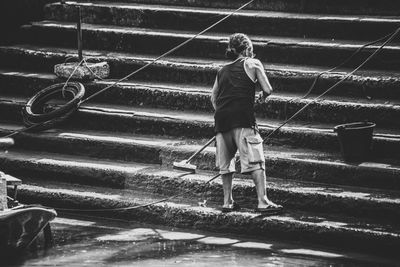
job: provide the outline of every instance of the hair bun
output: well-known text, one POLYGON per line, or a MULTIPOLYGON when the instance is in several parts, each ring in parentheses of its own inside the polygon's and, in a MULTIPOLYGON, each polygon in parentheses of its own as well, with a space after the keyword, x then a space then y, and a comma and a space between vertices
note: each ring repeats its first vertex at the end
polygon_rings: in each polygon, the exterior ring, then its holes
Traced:
POLYGON ((235 60, 238 56, 235 50, 231 49, 232 48, 227 48, 225 54, 228 59, 235 60))

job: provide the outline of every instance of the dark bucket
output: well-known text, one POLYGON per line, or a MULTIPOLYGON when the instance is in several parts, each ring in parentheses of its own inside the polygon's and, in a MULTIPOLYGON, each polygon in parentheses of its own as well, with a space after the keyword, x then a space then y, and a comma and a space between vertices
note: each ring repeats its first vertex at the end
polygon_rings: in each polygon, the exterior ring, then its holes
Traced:
POLYGON ((338 133, 338 137, 340 144, 341 150, 344 160, 350 162, 359 162, 364 161, 369 159, 371 154, 372 148, 372 143, 373 131, 376 124, 371 122, 355 122, 357 123, 352 123, 340 125, 334 127, 334 132, 338 133))

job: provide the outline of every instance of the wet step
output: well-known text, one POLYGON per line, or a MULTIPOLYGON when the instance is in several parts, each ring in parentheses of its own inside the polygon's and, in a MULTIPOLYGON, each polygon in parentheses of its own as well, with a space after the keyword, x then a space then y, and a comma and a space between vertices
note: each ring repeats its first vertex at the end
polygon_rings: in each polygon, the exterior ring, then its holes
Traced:
MULTIPOLYGON (((352 97, 326 96, 317 101, 312 100, 317 96, 313 94, 306 98, 297 93, 279 91, 273 94, 263 103, 256 103, 255 107, 256 115, 261 118, 284 120, 290 117, 306 105, 310 106, 293 119, 299 121, 333 123, 339 124, 358 121, 373 121, 380 127, 399 129, 400 121, 392 119, 400 116, 400 100, 386 99, 373 99, 352 97)), ((96 97, 96 101, 110 104, 131 105, 166 108, 176 110, 188 110, 214 112, 210 100, 211 86, 197 86, 167 83, 155 83, 135 81, 126 81, 96 97)), ((3 95, 32 97, 34 93, 52 84, 64 82, 49 74, 25 73, 0 70, 0 80, 4 86, 0 92, 3 95)), ((113 79, 89 83, 85 83, 86 97, 114 83, 113 79)))
MULTIPOLYGON (((267 62, 291 64, 317 65, 330 67, 340 64, 349 57, 366 43, 354 41, 338 41, 327 39, 282 38, 266 35, 255 35, 250 37, 253 42, 255 53, 260 60, 267 62)), ((151 54, 159 55, 194 36, 196 32, 169 30, 162 30, 147 28, 140 28, 122 27, 102 25, 83 24, 83 41, 85 49, 101 49, 105 50, 151 54)), ((37 45, 69 47, 76 48, 76 23, 71 23, 51 21, 36 22, 31 26, 26 24, 22 33, 24 42, 37 45), (54 38, 45 38, 50 35, 54 38)), ((177 51, 174 55, 190 57, 200 57, 224 59, 229 35, 225 33, 208 33, 196 39, 177 51)), ((400 63, 396 60, 400 55, 400 46, 395 44, 389 44, 363 68, 395 70, 400 68, 400 63)), ((345 66, 354 68, 358 66, 380 46, 380 44, 367 47, 345 66)))
POLYGON ((204 231, 193 230, 142 223, 123 221, 117 221, 101 218, 89 218, 85 216, 67 215, 61 215, 51 222, 54 241, 58 246, 47 250, 45 256, 37 255, 25 262, 26 265, 43 265, 57 264, 61 261, 66 265, 79 265, 84 259, 94 263, 110 265, 110 258, 123 254, 127 257, 118 258, 117 263, 134 265, 140 262, 141 266, 185 266, 195 261, 197 266, 211 265, 236 265, 243 266, 250 264, 256 266, 268 263, 273 264, 278 259, 284 263, 309 265, 350 264, 360 265, 365 264, 387 265, 396 263, 395 259, 389 259, 385 257, 378 257, 341 250, 333 250, 326 247, 304 243, 300 244, 265 238, 248 238, 238 234, 221 234, 204 231), (66 260, 65 251, 69 253, 66 260), (96 260, 92 257, 96 253, 96 260))
MULTIPOLYGON (((353 0, 350 2, 346 1, 328 0, 325 1, 323 6, 319 0, 308 0, 304 1, 288 0, 272 0, 268 1, 254 1, 250 6, 249 4, 248 9, 259 10, 289 11, 292 12, 305 13, 350 14, 366 14, 389 15, 399 15, 399 3, 395 0, 372 0, 367 2, 364 0, 353 0)), ((177 6, 177 5, 193 7, 237 8, 245 3, 241 0, 232 0, 228 2, 221 0, 217 1, 213 0, 138 0, 110 0, 101 2, 104 4, 111 5, 115 3, 123 3, 127 5, 130 3, 140 3, 151 4, 170 5, 177 6)), ((72 4, 77 2, 68 1, 67 3, 72 4)))
MULTIPOLYGON (((71 184, 102 186, 106 188, 129 188, 145 192, 151 192, 169 196, 176 194, 178 188, 183 191, 194 190, 185 196, 192 199, 205 200, 219 203, 223 202, 222 186, 219 178, 210 184, 206 183, 217 173, 200 171, 196 174, 189 174, 191 172, 175 170, 155 164, 147 164, 90 158, 83 156, 73 156, 61 154, 34 151, 10 150, 6 153, 1 153, 2 170, 14 176, 21 178, 25 184, 25 179, 67 182, 71 184)), ((267 183, 268 193, 271 198, 289 208, 309 211, 328 212, 332 214, 346 214, 390 223, 399 221, 400 191, 370 189, 358 187, 340 186, 317 183, 296 181, 267 177, 267 183)), ((256 205, 256 194, 253 183, 248 176, 239 175, 235 178, 234 195, 237 202, 250 209, 256 205)))
MULTIPOLYGON (((199 207, 194 199, 184 198, 160 203, 140 208, 129 209, 120 211, 91 212, 83 211, 85 215, 89 214, 105 216, 112 218, 120 218, 142 222, 148 222, 178 227, 192 228, 222 233, 237 233, 256 236, 260 238, 271 238, 278 237, 282 240, 290 240, 327 245, 344 249, 355 249, 359 251, 367 251, 373 254, 381 252, 387 255, 396 255, 399 244, 400 238, 398 229, 384 224, 370 223, 359 218, 328 216, 321 213, 308 213, 290 210, 279 216, 266 216, 246 210, 227 214, 220 213, 219 206, 199 207)), ((71 209, 112 209, 142 205, 161 200, 163 196, 151 194, 145 194, 140 191, 101 188, 42 181, 33 182, 29 181, 19 189, 20 200, 26 203, 38 203, 48 206, 71 209)))
MULTIPOLYGON (((64 125, 71 129, 103 130, 141 134, 165 135, 195 138, 206 138, 214 135, 214 121, 212 113, 197 111, 183 111, 176 110, 135 106, 126 106, 106 104, 87 103, 81 106, 64 125)), ((334 125, 326 123, 325 124, 290 122, 266 142, 270 144, 288 145, 299 147, 314 148, 320 150, 338 151, 339 147, 337 137, 333 130, 334 125)), ((377 157, 399 157, 400 138, 397 130, 380 128, 375 130, 373 155, 377 157)), ((9 122, 22 122, 21 108, 27 103, 27 98, 3 97, 0 101, 0 121, 9 122)), ((280 125, 283 121, 259 118, 258 123, 261 135, 265 136, 280 125)))
MULTIPOLYGON (((212 85, 215 79, 216 72, 222 65, 228 62, 224 60, 175 57, 166 57, 136 75, 130 79, 174 83, 212 85)), ((27 45, 16 45, 12 46, 0 46, 0 68, 15 69, 20 71, 53 72, 54 65, 62 63, 68 58, 77 56, 76 50, 64 48, 42 47, 27 45)), ((333 91, 347 94, 361 96, 384 96, 399 99, 400 73, 393 71, 381 71, 363 70, 349 77, 333 91)), ((319 67, 267 63, 263 65, 273 86, 276 91, 296 92, 304 94, 308 91, 318 74, 328 69, 319 67)), ((144 55, 91 50, 83 53, 88 60, 101 61, 107 61, 111 67, 111 78, 121 78, 155 59, 154 55, 144 55)), ((317 84, 314 93, 318 94, 324 91, 344 77, 352 70, 348 69, 340 69, 334 72, 322 75, 317 84)))
MULTIPOLYGON (((234 195, 244 209, 239 213, 223 214, 219 211, 222 200, 222 188, 219 180, 207 186, 206 182, 214 173, 215 148, 208 148, 196 161, 202 171, 195 175, 173 170, 170 162, 186 158, 214 134, 212 113, 209 102, 209 91, 218 69, 228 61, 221 60, 218 48, 224 50, 224 38, 231 32, 238 30, 272 38, 254 36, 260 56, 273 55, 265 66, 276 92, 266 104, 257 106, 257 112, 270 118, 259 118, 262 137, 267 135, 293 110, 305 105, 309 99, 299 99, 307 90, 318 73, 326 68, 306 64, 330 65, 324 55, 337 58, 353 47, 391 32, 400 24, 398 3, 392 0, 343 2, 326 0, 323 5, 312 0, 272 0, 259 2, 248 11, 238 14, 191 45, 194 51, 205 46, 204 53, 193 56, 184 50, 180 54, 163 59, 150 68, 90 103, 83 105, 77 113, 59 129, 21 135, 16 138, 17 146, 0 154, 1 169, 25 179, 19 195, 21 201, 67 208, 112 208, 145 204, 191 188, 195 191, 185 197, 136 209, 109 211, 96 215, 229 233, 281 238, 298 242, 309 242, 388 256, 397 257, 400 243, 399 212, 400 139, 397 121, 400 75, 396 69, 396 43, 383 50, 386 61, 376 61, 372 67, 389 70, 363 70, 352 76, 323 101, 314 105, 301 121, 291 123, 268 141, 266 147, 267 172, 270 197, 287 208, 284 215, 267 217, 254 213, 255 199, 254 187, 249 177, 238 175, 235 180, 234 195), (369 162, 349 164, 339 159, 339 147, 336 135, 332 131, 333 125, 353 119, 361 120, 364 116, 373 116, 379 124, 374 136, 374 159, 369 162), (198 205, 205 197, 208 201, 208 208, 198 205), (352 15, 358 12, 370 15, 352 15)), ((107 60, 112 67, 111 79, 119 78, 151 61, 161 52, 161 48, 149 46, 153 41, 161 46, 171 46, 222 17, 234 8, 238 1, 157 0, 81 2, 86 24, 85 35, 109 47, 100 47, 94 42, 85 47, 85 56, 93 60, 107 60), (131 42, 138 44, 140 49, 130 46, 131 42)), ((76 50, 56 46, 73 46, 60 37, 60 33, 71 34, 77 2, 69 2, 64 6, 52 3, 46 7, 46 17, 54 22, 35 23, 24 33, 35 33, 37 39, 53 36, 57 43, 36 46, 28 38, 27 45, 0 46, 0 67, 6 70, 1 73, 0 106, 1 135, 21 126, 21 107, 38 87, 58 81, 50 74, 54 64, 64 62, 67 57, 78 55, 76 50), (9 73, 10 69, 19 70, 19 74, 9 73)), ((343 77, 349 69, 341 69, 336 72, 324 75, 314 93, 318 94, 343 77)), ((87 84, 89 94, 99 90, 114 80, 87 84)))
MULTIPOLYGON (((88 156, 98 158, 121 161, 159 164, 165 167, 172 168, 172 163, 186 159, 208 141, 204 139, 187 139, 183 137, 176 138, 165 136, 143 135, 99 131, 51 129, 40 133, 25 133, 15 137, 16 143, 13 148, 25 150, 67 154, 73 156, 88 156)), ((349 185, 362 187, 379 188, 394 190, 400 190, 400 161, 393 159, 372 160, 360 163, 347 163, 342 160, 342 156, 337 153, 330 153, 317 150, 303 149, 281 146, 267 145, 265 149, 266 169, 267 175, 297 181, 306 181, 330 184, 349 185)), ((215 149, 212 145, 194 159, 191 163, 196 165, 198 169, 216 171, 215 162, 215 149)), ((0 134, 4 135, 14 130, 22 128, 22 125, 0 124, 0 134)))
MULTIPOLYGON (((270 11, 266 10, 242 10, 211 30, 234 33, 235 32, 244 32, 250 34, 291 36, 311 38, 346 39, 374 40, 384 36, 397 29, 400 19, 395 16, 368 16, 363 14, 359 15, 337 15, 341 12, 332 15, 320 14, 305 14, 298 10, 283 12, 270 11)), ((76 22, 76 12, 77 6, 81 7, 83 22, 87 23, 116 25, 120 26, 153 28, 157 29, 202 30, 206 28, 223 17, 229 14, 245 2, 235 4, 227 3, 229 9, 202 7, 193 8, 192 2, 183 6, 169 6, 175 1, 158 5, 150 5, 147 1, 143 4, 114 2, 80 2, 68 1, 66 5, 56 3, 48 5, 45 10, 46 19, 51 20, 76 22)), ((341 4, 341 10, 345 10, 347 4, 341 4)), ((398 11, 400 6, 396 3, 398 11)))

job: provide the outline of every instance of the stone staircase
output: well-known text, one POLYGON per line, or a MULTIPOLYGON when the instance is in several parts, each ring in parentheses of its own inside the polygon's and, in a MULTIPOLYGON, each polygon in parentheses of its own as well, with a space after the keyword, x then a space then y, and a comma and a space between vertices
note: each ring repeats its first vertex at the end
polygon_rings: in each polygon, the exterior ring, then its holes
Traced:
MULTIPOLYGON (((233 32, 247 32, 253 40, 257 57, 262 60, 275 91, 266 103, 255 106, 262 137, 266 135, 291 115, 344 76, 375 50, 379 44, 368 47, 348 64, 334 73, 324 74, 309 98, 302 98, 318 74, 340 63, 364 44, 388 34, 400 26, 400 5, 394 0, 376 0, 330 1, 259 0, 210 32, 203 35, 175 53, 81 106, 71 119, 57 129, 17 135, 15 147, 0 155, 1 171, 23 178, 19 199, 26 203, 40 203, 54 207, 92 209, 105 209, 139 205, 193 189, 184 197, 138 209, 100 212, 90 214, 222 232, 254 235, 261 239, 277 238, 396 257, 400 243, 400 62, 399 37, 383 49, 375 59, 320 101, 315 102, 265 144, 266 170, 270 198, 286 207, 286 213, 279 216, 263 217, 253 211, 256 203, 254 187, 248 177, 239 174, 235 180, 234 195, 245 210, 223 215, 219 210, 222 200, 221 182, 205 183, 215 172, 215 147, 209 147, 193 161, 200 169, 197 174, 187 175, 171 168, 172 162, 186 158, 213 136, 213 113, 210 101, 210 91, 216 72, 226 61, 223 57, 227 36, 233 32), (367 163, 347 163, 342 160, 336 135, 331 128, 338 124, 366 120, 376 122, 373 156, 367 163), (198 202, 208 199, 208 207, 199 207, 198 202)), ((77 55, 75 25, 77 5, 81 7, 83 16, 84 57, 92 60, 107 61, 111 67, 111 79, 86 83, 87 96, 94 93, 167 51, 244 3, 240 1, 147 0, 85 1, 47 4, 44 10, 45 19, 22 27, 19 39, 12 45, 0 47, 0 131, 2 135, 22 127, 21 108, 33 94, 49 85, 60 82, 52 73, 53 66, 77 55)))

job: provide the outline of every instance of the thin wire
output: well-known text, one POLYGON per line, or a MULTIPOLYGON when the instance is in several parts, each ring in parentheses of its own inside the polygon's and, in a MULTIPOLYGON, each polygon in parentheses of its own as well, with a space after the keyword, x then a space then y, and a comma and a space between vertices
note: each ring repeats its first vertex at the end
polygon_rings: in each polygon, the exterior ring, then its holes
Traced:
MULTIPOLYGON (((78 69, 79 67, 80 66, 81 66, 84 61, 84 59, 82 59, 76 66, 73 71, 69 76, 65 83, 64 84, 64 85, 61 91, 62 91, 62 94, 65 99, 65 89, 70 80, 78 69)), ((79 108, 79 105, 78 106, 79 108)))
POLYGON ((100 94, 105 91, 113 87, 119 83, 127 79, 146 68, 152 65, 160 59, 169 55, 201 35, 208 31, 214 27, 227 19, 233 15, 246 7, 256 0, 252 0, 233 11, 229 14, 224 17, 213 24, 197 34, 183 42, 177 46, 168 51, 154 59, 150 62, 133 72, 129 74, 118 80, 112 84, 93 94, 80 102, 80 104, 84 103, 100 94))
MULTIPOLYGON (((135 209, 142 208, 165 202, 172 199, 183 196, 195 190, 192 188, 178 194, 155 201, 148 203, 140 205, 125 207, 118 208, 102 209, 76 209, 58 208, 50 207, 48 208, 53 208, 57 210, 64 211, 70 211, 91 212, 96 212, 117 211, 122 211, 131 210, 135 209)), ((210 179, 205 183, 206 185, 210 183, 216 179, 221 175, 217 174, 210 179)), ((192 173, 187 173, 180 176, 181 177, 191 174, 192 173)))
MULTIPOLYGON (((375 50, 373 54, 372 54, 356 68, 345 76, 339 81, 329 88, 324 92, 315 98, 299 110, 282 124, 276 128, 263 139, 263 143, 268 139, 275 133, 290 121, 292 120, 305 109, 310 105, 315 102, 320 98, 335 88, 343 82, 361 68, 367 63, 378 53, 382 50, 382 48, 395 38, 395 37, 400 31, 399 27, 390 37, 390 38, 383 43, 379 48, 375 50)), ((84 212, 119 211, 136 209, 145 207, 164 202, 174 198, 182 196, 190 192, 194 191, 194 189, 189 189, 183 192, 160 200, 145 204, 141 205, 120 208, 102 209, 58 209, 61 211, 80 211, 84 212)), ((217 174, 207 181, 206 184, 210 183, 216 179, 221 176, 221 174, 217 174)), ((235 163, 239 162, 238 158, 235 163)), ((188 175, 186 174, 180 177, 188 175)))
MULTIPOLYGON (((140 68, 120 79, 108 86, 86 98, 79 102, 77 106, 79 108, 80 105, 88 101, 96 96, 113 87, 123 81, 143 70, 152 65, 159 60, 164 57, 174 52, 188 43, 211 29, 227 19, 233 15, 246 7, 256 0, 251 0, 245 4, 230 13, 224 17, 202 31, 173 48, 140 68)), ((11 137, 18 134, 40 126, 47 122, 42 122, 29 127, 17 130, 7 135, 3 138, 11 137)), ((67 81, 69 81, 80 64, 87 62, 83 58, 69 77, 67 81)), ((99 77, 88 67, 87 63, 85 67, 89 68, 90 72, 96 76, 94 77, 99 77)), ((73 57, 68 57, 66 61, 70 59, 73 57)), ((65 88, 66 84, 65 82, 63 89, 65 88)))
MULTIPOLYGON (((237 12, 254 2, 256 0, 251 0, 226 16, 192 37, 170 50, 138 69, 92 95, 82 101, 77 105, 84 103, 130 77, 155 63, 160 59, 174 52, 191 41, 214 27, 230 17, 237 12)), ((323 93, 315 98, 299 110, 293 115, 270 133, 263 139, 263 143, 271 136, 299 114, 310 105, 335 88, 362 67, 388 44, 399 33, 400 29, 399 27, 391 36, 388 40, 387 40, 366 59, 365 61, 335 84, 329 88, 323 93)), ((73 209, 55 208, 61 211, 79 211, 85 212, 99 211, 97 212, 106 211, 115 211, 130 210, 145 207, 167 201, 174 198, 181 196, 193 191, 195 189, 189 189, 183 192, 160 200, 145 204, 129 207, 105 209, 73 209)), ((365 45, 357 50, 350 58, 340 65, 332 69, 333 70, 344 64, 364 48, 369 45, 377 42, 387 37, 386 36, 376 41, 365 45)), ((42 124, 36 124, 29 127, 14 132, 4 137, 10 137, 19 133, 41 125, 42 124)), ((222 174, 217 174, 206 182, 207 185, 219 177, 222 174)), ((67 83, 77 69, 77 66, 66 82, 67 83)), ((82 59, 78 66, 85 62, 87 68, 86 60, 82 59)), ((315 85, 313 84, 311 91, 315 85)), ((90 67, 89 70, 93 73, 90 67)), ((316 78, 321 76, 323 73, 316 78)))
POLYGON ((375 44, 385 40, 390 37, 392 34, 391 32, 390 34, 366 44, 360 47, 354 52, 353 52, 351 56, 345 59, 343 62, 336 66, 328 70, 320 72, 315 78, 311 86, 305 94, 301 97, 294 97, 285 102, 284 107, 284 112, 286 119, 287 117, 287 113, 288 105, 291 103, 296 100, 303 99, 307 98, 312 92, 313 91, 322 75, 330 73, 334 71, 348 63, 351 59, 367 47, 375 44))
POLYGON ((4 136, 0 138, 8 138, 16 135, 23 132, 28 131, 37 127, 41 125, 41 123, 39 124, 35 124, 28 127, 23 128, 18 130, 16 130, 9 134, 5 136, 4 136))
POLYGON ((390 37, 393 33, 391 33, 381 38, 371 42, 363 45, 363 46, 358 48, 353 54, 341 63, 338 65, 326 71, 320 72, 317 76, 313 82, 312 86, 310 88, 306 93, 305 95, 300 98, 303 99, 307 97, 308 97, 309 93, 310 95, 311 93, 319 79, 323 74, 326 74, 336 70, 341 67, 348 63, 352 58, 360 52, 367 47, 383 41, 390 37))
POLYGON ((83 58, 83 63, 86 68, 90 71, 93 76, 99 80, 104 81, 104 79, 98 75, 93 71, 89 65, 89 63, 84 59, 83 58))
MULTIPOLYGON (((45 124, 51 120, 43 122, 39 123, 36 123, 28 127, 23 128, 18 130, 16 130, 9 134, 1 138, 8 138, 16 135, 20 133, 28 131, 37 127, 39 127, 45 124)), ((65 98, 65 89, 67 86, 70 80, 73 76, 77 70, 80 65, 85 61, 83 60, 79 62, 64 84, 62 90, 61 89, 63 97, 65 98)), ((79 103, 77 106, 78 109, 79 105, 79 103)), ((71 56, 70 58, 72 58, 71 56)), ((69 59, 68 57, 67 59, 69 59)))
POLYGON ((289 122, 309 106, 317 101, 322 97, 335 88, 343 82, 361 68, 367 63, 378 53, 391 41, 393 40, 400 31, 400 27, 392 34, 391 35, 389 39, 388 39, 378 48, 365 60, 356 68, 352 71, 339 80, 339 81, 330 87, 324 92, 318 96, 313 99, 308 103, 300 109, 288 119, 284 121, 281 125, 276 128, 263 139, 263 143, 264 142, 271 136, 278 131, 289 122))

